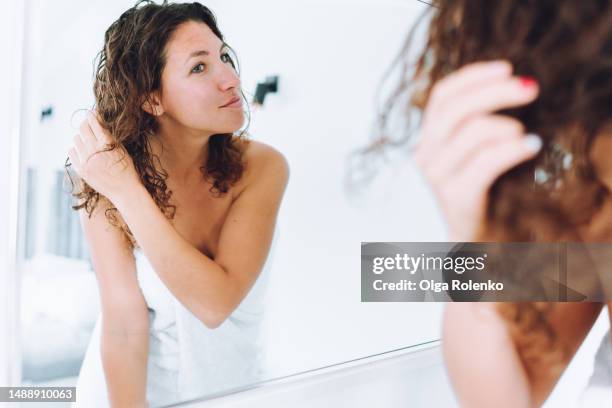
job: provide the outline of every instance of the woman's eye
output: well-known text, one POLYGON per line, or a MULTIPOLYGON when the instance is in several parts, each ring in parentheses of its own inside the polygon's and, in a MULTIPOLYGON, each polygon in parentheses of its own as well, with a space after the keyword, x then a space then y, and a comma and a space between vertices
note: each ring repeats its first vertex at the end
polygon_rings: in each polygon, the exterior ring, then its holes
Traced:
POLYGON ((234 62, 229 53, 225 53, 221 55, 221 60, 226 63, 230 62, 229 63, 235 68, 235 66, 234 62))
POLYGON ((206 64, 201 63, 197 65, 190 71, 193 73, 199 73, 204 71, 205 65, 206 64))

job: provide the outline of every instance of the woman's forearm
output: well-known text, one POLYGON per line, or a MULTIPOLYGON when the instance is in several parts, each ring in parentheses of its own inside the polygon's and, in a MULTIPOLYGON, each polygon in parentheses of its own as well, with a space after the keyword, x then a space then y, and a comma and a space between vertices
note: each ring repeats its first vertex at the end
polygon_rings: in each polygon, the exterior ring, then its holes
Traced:
POLYGON ((131 230, 147 258, 163 282, 178 300, 197 317, 210 327, 216 326, 228 300, 234 298, 232 291, 234 288, 225 270, 214 261, 196 249, 179 234, 157 206, 148 192, 142 185, 124 196, 123 200, 114 203, 131 230))
POLYGON ((148 346, 149 339, 148 332, 143 330, 135 331, 128 328, 124 330, 118 330, 117 325, 107 321, 106 328, 103 320, 101 338, 101 354, 109 399, 111 407, 146 407, 146 393, 148 346))

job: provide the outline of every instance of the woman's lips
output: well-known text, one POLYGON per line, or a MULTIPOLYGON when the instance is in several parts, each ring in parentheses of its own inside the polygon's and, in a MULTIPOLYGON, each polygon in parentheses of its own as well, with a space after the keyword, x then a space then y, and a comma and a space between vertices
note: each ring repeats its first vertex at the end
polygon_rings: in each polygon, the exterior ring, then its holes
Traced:
POLYGON ((240 98, 238 97, 231 99, 227 104, 226 104, 220 107, 223 108, 233 108, 240 107, 242 106, 242 102, 240 98))

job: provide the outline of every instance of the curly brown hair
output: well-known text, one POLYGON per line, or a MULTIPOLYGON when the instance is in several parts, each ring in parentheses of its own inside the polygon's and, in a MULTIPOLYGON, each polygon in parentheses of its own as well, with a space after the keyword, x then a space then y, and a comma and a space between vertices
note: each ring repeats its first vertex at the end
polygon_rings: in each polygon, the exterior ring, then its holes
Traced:
MULTIPOLYGON (((413 140, 410 113, 412 105, 423 110, 436 82, 448 74, 471 62, 504 59, 510 61, 516 75, 534 77, 539 84, 540 92, 536 101, 526 106, 497 112, 518 119, 528 132, 540 134, 544 146, 536 157, 515 167, 496 180, 489 193, 486 221, 477 237, 477 241, 538 241, 553 242, 582 240, 577 228, 588 225, 609 194, 608 189, 597 176, 590 154, 594 140, 609 131, 612 102, 612 63, 612 3, 607 0, 579 2, 571 0, 497 0, 439 0, 426 13, 432 13, 424 48, 415 60, 411 54, 411 47, 418 32, 418 24, 414 26, 394 66, 402 67, 399 82, 385 102, 379 115, 373 144, 360 151, 361 156, 381 155, 389 147, 402 145, 413 140), (392 127, 392 116, 404 117, 401 131, 392 127)), ((558 375, 561 366, 552 363, 559 362, 565 351, 558 348, 554 332, 545 318, 555 304, 527 303, 499 303, 500 314, 511 323, 510 328, 529 376, 547 366, 550 374, 558 375)), ((418 21, 426 21, 429 16, 425 15, 418 21)))
MULTIPOLYGON (((158 156, 151 152, 150 139, 158 129, 158 123, 155 117, 144 110, 143 106, 152 92, 162 90, 161 77, 166 61, 166 46, 169 39, 181 24, 191 21, 205 23, 223 43, 224 38, 217 25, 216 19, 212 11, 197 2, 180 4, 168 3, 156 4, 149 0, 143 0, 123 13, 106 31, 103 48, 98 55, 94 83, 95 108, 101 125, 112 135, 114 142, 105 149, 111 151, 122 144, 132 159, 143 184, 165 216, 171 220, 174 216, 177 207, 169 202, 173 191, 168 189, 166 182, 168 174, 162 167, 158 156)), ((223 196, 241 177, 245 168, 243 160, 244 145, 248 144, 245 128, 237 134, 217 134, 210 137, 208 144, 208 157, 200 169, 206 179, 212 182, 211 192, 223 196)), ((74 211, 84 208, 90 217, 100 200, 104 199, 108 207, 105 215, 111 224, 122 229, 131 246, 136 248, 137 244, 128 226, 123 222, 115 206, 80 179, 77 192, 73 190, 72 195, 78 199, 78 205, 73 206, 74 211)), ((231 64, 238 71, 237 64, 233 58, 231 64)), ((67 176, 72 179, 66 163, 67 176)))

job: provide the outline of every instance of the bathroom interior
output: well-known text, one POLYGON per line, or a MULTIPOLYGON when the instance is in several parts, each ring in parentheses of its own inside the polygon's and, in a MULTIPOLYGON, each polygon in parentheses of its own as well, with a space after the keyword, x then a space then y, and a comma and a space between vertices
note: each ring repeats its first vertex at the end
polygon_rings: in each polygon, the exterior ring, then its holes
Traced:
MULTIPOLYGON (((214 11, 226 38, 239 56, 243 89, 251 103, 249 137, 275 147, 286 156, 292 174, 277 221, 277 234, 266 295, 263 344, 265 377, 257 383, 229 383, 221 390, 202 389, 200 398, 172 406, 195 407, 273 407, 352 406, 419 407, 458 406, 446 375, 440 345, 443 303, 361 302, 360 243, 370 241, 441 241, 444 225, 436 219, 427 196, 409 176, 403 189, 393 189, 395 205, 385 199, 390 192, 385 171, 374 172, 368 189, 353 190, 347 182, 352 154, 371 139, 382 97, 394 80, 394 62, 411 27, 420 20, 414 43, 421 46, 430 4, 416 0, 207 0, 202 2, 214 11), (403 208, 396 202, 412 204, 403 208)), ((63 174, 66 152, 86 110, 93 106, 92 81, 94 58, 101 47, 104 29, 135 1, 131 0, 54 0, 28 0, 8 3, 0 22, 5 37, 15 40, 1 44, 7 62, 0 79, 6 91, 1 111, 2 132, 7 135, 0 146, 6 168, 0 175, 8 199, 0 203, 0 227, 10 232, 1 239, 4 270, 0 286, 0 333, 0 384, 31 386, 74 386, 100 308, 97 285, 77 213, 71 210, 63 174)), ((598 341, 604 333, 607 316, 603 313, 545 405, 553 407, 576 399, 585 384, 598 341)))

